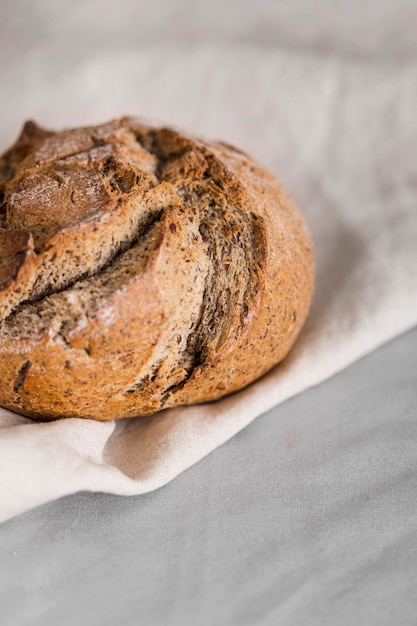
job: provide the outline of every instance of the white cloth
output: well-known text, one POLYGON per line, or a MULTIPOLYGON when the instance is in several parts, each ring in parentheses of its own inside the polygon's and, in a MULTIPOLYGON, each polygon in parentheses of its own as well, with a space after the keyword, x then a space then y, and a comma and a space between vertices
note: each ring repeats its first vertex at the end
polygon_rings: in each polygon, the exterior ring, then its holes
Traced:
POLYGON ((126 113, 165 121, 214 139, 222 138, 252 153, 286 184, 307 218, 315 243, 318 265, 316 295, 310 317, 294 350, 284 363, 244 391, 216 403, 166 411, 150 418, 106 423, 72 419, 42 425, 0 409, 0 521, 61 496, 85 489, 120 494, 140 494, 162 486, 227 440, 266 410, 341 370, 355 360, 417 323, 417 215, 416 211, 417 131, 417 79, 416 64, 365 64, 337 57, 228 45, 149 46, 90 57, 82 62, 75 56, 64 70, 41 71, 42 50, 26 60, 24 80, 11 94, 2 117, 8 123, 1 136, 10 140, 26 116, 52 127, 99 121, 126 113))

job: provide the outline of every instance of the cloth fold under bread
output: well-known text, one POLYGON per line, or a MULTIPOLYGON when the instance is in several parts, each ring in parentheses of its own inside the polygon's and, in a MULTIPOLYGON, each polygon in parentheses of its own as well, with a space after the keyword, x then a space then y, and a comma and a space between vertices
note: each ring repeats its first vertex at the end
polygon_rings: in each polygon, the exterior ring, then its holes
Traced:
MULTIPOLYGON (((413 115, 417 101, 416 67, 362 67, 354 62, 269 51, 260 52, 250 49, 196 47, 194 53, 175 47, 168 56, 151 47, 147 52, 154 63, 138 65, 133 57, 121 54, 111 62, 126 69, 123 111, 98 109, 96 104, 81 110, 74 124, 115 116, 128 109, 135 113, 149 115, 163 94, 166 109, 156 108, 157 115, 195 132, 224 138, 252 153, 286 183, 308 221, 315 243, 318 264, 316 296, 310 317, 293 351, 282 364, 248 389, 213 404, 168 410, 150 418, 104 423, 73 419, 43 425, 4 410, 0 410, 0 519, 7 518, 55 498, 84 489, 122 494, 139 494, 163 486, 274 405, 334 374, 371 350, 417 323, 417 246, 417 232, 415 170, 417 164, 416 133, 413 115), (190 124, 170 76, 176 76, 179 83, 199 77, 202 67, 217 69, 207 73, 205 84, 194 93, 192 110, 196 112, 190 124), (152 64, 154 84, 142 106, 140 85, 149 84, 147 73, 152 64), (197 114, 204 103, 205 118, 197 114), (234 96, 230 111, 226 104, 234 96)), ((75 69, 66 86, 49 100, 54 85, 44 85, 44 108, 30 111, 30 116, 46 121, 60 97, 65 101, 67 88, 72 90, 81 78, 75 69)), ((108 60, 91 60, 91 72, 108 60)))

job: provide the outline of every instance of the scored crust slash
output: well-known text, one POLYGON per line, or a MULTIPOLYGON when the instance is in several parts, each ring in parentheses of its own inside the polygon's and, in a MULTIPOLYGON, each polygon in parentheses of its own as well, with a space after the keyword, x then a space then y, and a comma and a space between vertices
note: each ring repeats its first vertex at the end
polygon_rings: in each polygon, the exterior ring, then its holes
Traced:
POLYGON ((165 408, 214 400, 245 387, 281 361, 292 347, 308 314, 314 284, 314 257, 312 243, 300 213, 278 181, 244 153, 224 143, 208 143, 167 128, 150 127, 133 118, 122 118, 105 124, 57 132, 47 131, 27 121, 18 140, 0 159, 0 405, 39 420, 74 417, 104 420, 148 415, 165 408))

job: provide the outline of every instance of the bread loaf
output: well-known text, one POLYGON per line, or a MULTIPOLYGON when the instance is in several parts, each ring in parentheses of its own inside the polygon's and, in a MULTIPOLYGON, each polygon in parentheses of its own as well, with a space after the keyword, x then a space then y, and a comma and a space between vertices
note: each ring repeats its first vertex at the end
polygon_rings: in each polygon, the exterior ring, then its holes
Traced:
POLYGON ((172 129, 147 127, 131 117, 100 125, 58 132, 45 131, 32 122, 26 123, 18 140, 0 159, 0 405, 39 420, 74 417, 104 420, 148 415, 165 408, 214 400, 240 389, 260 377, 286 356, 306 319, 312 297, 314 277, 313 247, 300 214, 278 181, 245 154, 224 143, 210 143, 186 136, 172 129))

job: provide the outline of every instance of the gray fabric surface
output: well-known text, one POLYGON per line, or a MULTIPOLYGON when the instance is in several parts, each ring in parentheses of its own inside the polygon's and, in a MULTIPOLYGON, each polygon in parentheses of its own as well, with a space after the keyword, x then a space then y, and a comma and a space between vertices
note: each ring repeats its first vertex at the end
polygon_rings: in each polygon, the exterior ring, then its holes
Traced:
POLYGON ((417 604, 417 409, 417 329, 383 347, 329 381, 290 400, 261 417, 233 439, 159 491, 142 496, 127 498, 97 494, 82 494, 60 499, 0 525, 0 608, 2 625, 99 625, 127 624, 199 626, 218 625, 406 625, 416 624, 417 604))

